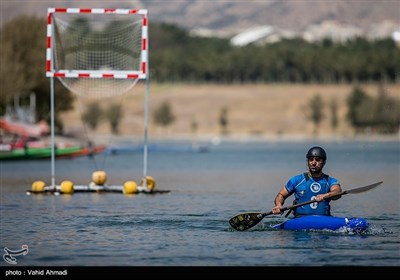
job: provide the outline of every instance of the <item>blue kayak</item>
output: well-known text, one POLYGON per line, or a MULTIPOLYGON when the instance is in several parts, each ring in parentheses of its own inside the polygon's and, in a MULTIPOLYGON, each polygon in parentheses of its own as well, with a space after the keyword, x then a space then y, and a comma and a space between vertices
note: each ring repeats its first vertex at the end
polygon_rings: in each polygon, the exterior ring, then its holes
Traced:
POLYGON ((368 221, 362 218, 351 218, 330 216, 316 215, 310 215, 291 219, 279 224, 272 226, 276 229, 295 230, 335 230, 342 229, 349 230, 355 232, 361 232, 366 230, 369 225, 368 221))

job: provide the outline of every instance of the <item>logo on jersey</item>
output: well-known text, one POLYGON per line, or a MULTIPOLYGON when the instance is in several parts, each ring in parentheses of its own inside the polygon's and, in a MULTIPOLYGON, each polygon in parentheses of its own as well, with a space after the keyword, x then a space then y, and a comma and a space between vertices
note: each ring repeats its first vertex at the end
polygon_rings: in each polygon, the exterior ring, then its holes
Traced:
POLYGON ((310 186, 310 190, 314 193, 318 193, 321 189, 321 185, 319 183, 315 182, 313 182, 310 186))

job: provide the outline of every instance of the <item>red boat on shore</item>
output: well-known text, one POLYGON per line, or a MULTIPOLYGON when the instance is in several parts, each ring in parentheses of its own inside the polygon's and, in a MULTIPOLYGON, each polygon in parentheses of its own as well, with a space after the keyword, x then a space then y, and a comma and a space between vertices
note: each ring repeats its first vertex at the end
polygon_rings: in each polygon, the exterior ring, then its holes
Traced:
MULTIPOLYGON (((11 120, 3 117, 0 121, 1 136, 0 147, 0 160, 15 160, 38 159, 51 158, 52 152, 51 144, 42 140, 42 137, 48 134, 48 127, 45 123, 31 124, 11 120)), ((55 144, 55 149, 54 154, 56 158, 70 158, 82 156, 90 156, 101 153, 106 149, 106 145, 94 145, 90 143, 86 145, 67 143, 62 142, 55 144)))
MULTIPOLYGON (((27 146, 22 148, 16 147, 12 147, 8 144, 0 144, 0 160, 16 160, 39 159, 45 159, 51 158, 52 152, 51 146, 39 147, 34 147, 27 146)), ((105 151, 106 147, 105 145, 88 146, 76 145, 69 145, 65 146, 56 146, 55 149, 54 154, 56 158, 73 158, 83 156, 92 156, 101 153, 105 151)))

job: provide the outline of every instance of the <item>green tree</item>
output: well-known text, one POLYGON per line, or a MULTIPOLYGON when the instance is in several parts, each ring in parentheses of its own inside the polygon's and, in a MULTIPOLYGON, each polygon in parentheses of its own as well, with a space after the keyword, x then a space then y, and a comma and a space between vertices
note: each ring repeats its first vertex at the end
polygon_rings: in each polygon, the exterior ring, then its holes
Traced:
POLYGON ((170 124, 174 122, 175 118, 172 108, 169 102, 168 101, 164 101, 154 112, 154 120, 156 124, 165 127, 169 126, 170 124))
POLYGON ((315 96, 311 98, 308 104, 308 109, 306 110, 307 114, 307 118, 313 122, 314 126, 314 135, 318 135, 319 127, 319 126, 322 121, 324 117, 323 108, 324 110, 324 104, 320 94, 316 94, 315 96))
POLYGON ((330 105, 331 121, 331 126, 333 130, 336 130, 338 126, 339 121, 338 116, 338 104, 336 99, 332 99, 329 105, 330 105))
POLYGON ((4 91, 0 97, 3 102, 9 102, 13 97, 15 93, 21 94, 30 90, 41 80, 45 79, 44 67, 40 69, 40 66, 45 66, 45 41, 43 37, 45 33, 45 22, 34 17, 20 16, 5 24, 0 33, 1 50, 0 54, 1 62, 1 71, 0 82, 4 91), (39 54, 41 50, 42 55, 39 54))
POLYGON ((350 94, 347 98, 347 101, 346 99, 348 109, 346 117, 347 119, 353 127, 357 130, 362 126, 362 120, 360 116, 360 109, 362 106, 362 104, 367 104, 369 99, 367 95, 363 89, 359 86, 355 86, 350 94))
POLYGON ((222 107, 220 111, 219 122, 219 124, 221 128, 221 133, 223 134, 227 134, 228 132, 228 128, 227 130, 228 124, 228 108, 226 107, 222 107))
MULTIPOLYGON (((1 87, 0 102, 0 114, 4 112, 5 107, 10 103, 15 95, 26 97, 32 92, 36 93, 37 101, 36 111, 38 120, 45 120, 50 123, 50 83, 45 74, 46 52, 46 40, 45 40, 47 24, 46 19, 23 15, 14 18, 8 22, 4 23, 0 31, 0 83, 1 87)), ((55 78, 55 88, 54 92, 56 133, 62 133, 62 123, 58 116, 57 112, 66 111, 72 109, 73 101, 73 97, 64 86, 55 78)))
POLYGON ((193 119, 191 123, 191 130, 192 134, 196 135, 195 134, 197 133, 198 129, 198 124, 197 120, 193 119))
POLYGON ((82 118, 83 122, 87 124, 91 129, 95 130, 97 127, 99 123, 99 122, 103 117, 103 113, 102 109, 98 103, 96 102, 92 102, 94 103, 89 104, 87 108, 87 109, 82 116, 82 118))
POLYGON ((384 85, 382 82, 378 84, 378 96, 375 102, 375 112, 376 118, 373 123, 377 126, 377 131, 381 133, 393 133, 398 132, 399 127, 400 123, 400 101, 390 97, 385 89, 384 85))
POLYGON ((113 134, 118 134, 119 132, 119 125, 121 120, 123 116, 123 112, 121 106, 117 104, 112 104, 108 109, 106 112, 105 116, 108 120, 113 134))

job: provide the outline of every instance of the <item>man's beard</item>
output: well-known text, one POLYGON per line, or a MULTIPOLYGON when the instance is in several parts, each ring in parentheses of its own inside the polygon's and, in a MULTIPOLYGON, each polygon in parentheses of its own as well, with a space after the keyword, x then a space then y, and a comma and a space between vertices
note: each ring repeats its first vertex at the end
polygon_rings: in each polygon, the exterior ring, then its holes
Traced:
POLYGON ((321 173, 322 171, 322 167, 320 168, 317 167, 313 168, 309 166, 308 168, 310 173, 313 175, 316 175, 321 173))

